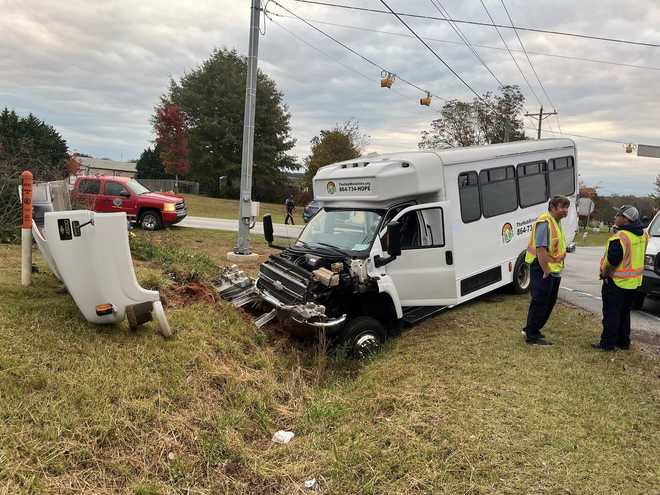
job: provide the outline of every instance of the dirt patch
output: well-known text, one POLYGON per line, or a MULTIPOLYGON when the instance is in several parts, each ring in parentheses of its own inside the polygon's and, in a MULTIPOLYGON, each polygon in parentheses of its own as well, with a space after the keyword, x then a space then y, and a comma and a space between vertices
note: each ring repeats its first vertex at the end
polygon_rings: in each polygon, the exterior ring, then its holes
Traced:
POLYGON ((186 283, 179 283, 171 284, 161 290, 161 298, 166 308, 177 308, 186 306, 194 303, 203 302, 209 304, 215 304, 218 300, 217 292, 210 286, 201 282, 190 282, 186 283))

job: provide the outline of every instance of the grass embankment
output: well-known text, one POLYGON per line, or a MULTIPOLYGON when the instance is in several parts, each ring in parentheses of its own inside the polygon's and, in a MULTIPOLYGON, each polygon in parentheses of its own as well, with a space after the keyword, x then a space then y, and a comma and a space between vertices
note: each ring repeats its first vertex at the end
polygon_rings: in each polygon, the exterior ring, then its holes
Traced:
MULTIPOLYGON (((519 334, 528 298, 497 294, 443 313, 394 339, 385 351, 365 363, 352 363, 318 354, 313 346, 296 343, 271 330, 259 331, 238 311, 219 302, 191 303, 168 309, 169 322, 179 333, 170 341, 153 334, 149 324, 134 334, 125 325, 99 328, 84 322, 70 297, 63 294, 43 263, 30 288, 19 287, 19 248, 0 245, 0 341, 0 493, 133 493, 137 494, 212 493, 303 493, 302 481, 316 476, 324 493, 345 494, 472 493, 514 493, 647 494, 657 492, 660 475, 660 364, 657 357, 636 351, 607 354, 593 352, 588 346, 599 335, 599 323, 591 316, 560 305, 549 323, 553 348, 526 347, 519 334), (298 435, 288 446, 273 445, 269 439, 276 429, 291 429, 298 435)), ((180 230, 152 234, 158 250, 140 255, 153 261, 136 262, 138 277, 145 283, 166 286, 172 283, 162 273, 178 263, 179 276, 197 271, 202 281, 214 270, 210 260, 229 250, 234 238, 230 233, 180 230), (174 260, 161 252, 174 245, 181 250, 182 232, 201 254, 211 245, 217 252, 188 259, 182 250, 174 260)))
MULTIPOLYGON (((225 199, 209 197, 199 195, 185 194, 184 196, 189 215, 194 216, 231 219, 238 218, 238 211, 239 205, 237 200, 225 199)), ((274 223, 284 223, 285 218, 284 203, 284 196, 281 205, 277 204, 260 202, 259 222, 265 214, 271 214, 274 223)), ((298 205, 296 209, 295 220, 296 223, 302 223, 302 214, 304 205, 298 205)))

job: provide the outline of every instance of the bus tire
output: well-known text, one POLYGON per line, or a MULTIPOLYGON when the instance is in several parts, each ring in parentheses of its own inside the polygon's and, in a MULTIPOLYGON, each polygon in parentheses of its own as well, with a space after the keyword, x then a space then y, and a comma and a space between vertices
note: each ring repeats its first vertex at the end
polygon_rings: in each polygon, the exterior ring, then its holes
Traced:
POLYGON ((525 253, 523 252, 518 258, 515 263, 513 271, 513 281, 511 287, 514 294, 523 294, 528 292, 530 288, 531 275, 530 270, 530 265, 525 262, 525 253))
POLYGON ((355 358, 364 358, 372 354, 381 348, 385 341, 387 333, 383 325, 377 319, 367 316, 360 316, 350 320, 342 331, 339 343, 340 346, 345 346, 349 355, 355 358))

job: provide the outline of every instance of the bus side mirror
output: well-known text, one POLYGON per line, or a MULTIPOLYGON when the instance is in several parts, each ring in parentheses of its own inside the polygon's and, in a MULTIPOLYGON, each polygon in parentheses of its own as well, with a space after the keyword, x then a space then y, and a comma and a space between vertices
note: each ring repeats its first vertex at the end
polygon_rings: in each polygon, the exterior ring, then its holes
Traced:
POLYGON ((401 254, 401 224, 398 222, 390 222, 387 227, 387 235, 388 239, 387 248, 387 252, 390 257, 395 258, 401 254))
POLYGON ((272 246, 274 239, 273 227, 272 218, 270 214, 268 214, 263 216, 263 225, 264 237, 268 245, 272 246))

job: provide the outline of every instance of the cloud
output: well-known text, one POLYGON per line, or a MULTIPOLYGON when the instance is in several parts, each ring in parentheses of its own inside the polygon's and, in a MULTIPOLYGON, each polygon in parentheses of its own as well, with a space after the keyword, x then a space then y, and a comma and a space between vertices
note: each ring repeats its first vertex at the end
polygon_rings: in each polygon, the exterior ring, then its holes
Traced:
MULTIPOLYGON (((1 0, 0 33, 0 105, 12 107, 22 114, 33 113, 58 128, 72 149, 117 159, 135 158, 153 139, 149 118, 170 81, 199 65, 217 47, 235 48, 246 54, 248 41, 249 0, 182 1, 163 2, 159 0, 98 2, 75 1, 1 0)), ((379 87, 380 70, 342 48, 295 19, 273 17, 279 23, 310 44, 322 49, 329 57, 307 46, 273 23, 266 21, 266 34, 260 38, 260 67, 277 82, 291 111, 293 133, 298 142, 294 151, 301 159, 309 152, 309 140, 322 129, 357 118, 363 131, 371 137, 365 151, 391 151, 415 148, 421 133, 437 115, 442 102, 437 96, 429 109, 418 104, 421 93, 398 80, 390 91, 379 87)), ((540 53, 588 58, 657 67, 658 49, 520 31, 520 35, 543 84, 559 112, 562 131, 625 142, 660 144, 657 122, 660 111, 660 72, 545 56, 540 53)), ((471 93, 391 15, 362 13, 279 0, 284 5, 306 18, 396 33, 400 36, 318 24, 321 28, 377 63, 438 96, 471 100, 471 93)), ((505 0, 516 25, 654 42, 660 41, 660 5, 654 0, 639 0, 622 4, 613 0, 558 1, 531 5, 523 0, 505 0)), ((578 139, 580 178, 609 192, 646 194, 652 191, 653 178, 660 173, 660 160, 626 155, 621 144, 578 139)), ((497 83, 445 22, 406 19, 420 35, 442 41, 428 42, 478 93, 496 90, 497 83)), ((493 48, 477 48, 479 54, 501 81, 519 85, 527 97, 527 110, 537 111, 539 105, 493 28, 463 25, 459 28, 472 42, 493 48)), ((489 22, 480 2, 441 2, 454 17, 489 22)), ((394 10, 439 15, 429 0, 388 0, 394 10)), ((516 50, 513 54, 546 109, 553 107, 539 86, 523 54, 516 50)), ((497 23, 509 23, 499 1, 485 0, 497 23)), ((514 33, 510 30, 501 31, 512 49, 521 50, 514 33)), ((375 0, 358 0, 344 3, 381 9, 375 0)), ((556 118, 544 120, 544 129, 559 131, 556 118)), ((283 14, 271 1, 268 9, 283 14)))

